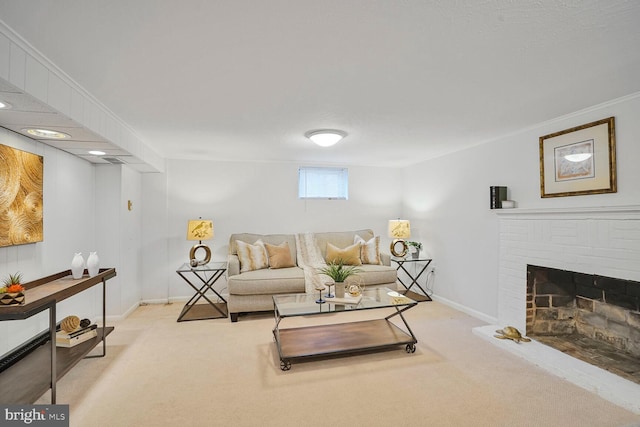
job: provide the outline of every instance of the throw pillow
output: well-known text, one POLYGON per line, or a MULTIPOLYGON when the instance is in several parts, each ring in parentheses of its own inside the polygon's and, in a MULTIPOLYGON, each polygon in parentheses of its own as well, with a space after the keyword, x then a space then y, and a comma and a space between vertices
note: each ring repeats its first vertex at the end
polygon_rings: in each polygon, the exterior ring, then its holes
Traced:
POLYGON ((290 249, 288 244, 289 243, 285 241, 279 245, 273 245, 266 243, 264 244, 268 255, 269 261, 269 267, 272 269, 277 269, 281 268, 294 267, 295 265, 292 259, 290 249))
POLYGON ((354 244, 343 249, 339 248, 335 246, 330 243, 327 243, 326 250, 326 262, 329 263, 340 263, 340 262, 344 265, 362 265, 360 257, 360 244, 354 244))
POLYGON ((366 242, 361 236, 355 234, 354 243, 359 243, 361 246, 361 251, 360 255, 362 264, 370 264, 381 265, 380 253, 379 248, 380 237, 376 236, 366 242))
POLYGON ((252 245, 236 239, 237 254, 240 262, 240 272, 242 273, 255 270, 263 269, 268 267, 268 260, 266 251, 263 243, 260 239, 252 245))

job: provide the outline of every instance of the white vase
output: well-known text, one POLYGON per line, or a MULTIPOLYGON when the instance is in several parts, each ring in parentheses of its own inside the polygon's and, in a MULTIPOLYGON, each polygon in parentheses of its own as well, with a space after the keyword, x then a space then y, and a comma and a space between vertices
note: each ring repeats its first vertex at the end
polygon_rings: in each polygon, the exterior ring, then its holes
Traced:
POLYGON ((90 277, 93 277, 97 275, 99 271, 99 259, 97 253, 98 252, 90 252, 90 254, 88 258, 87 259, 87 269, 90 277))
POLYGON ((336 282, 335 285, 335 294, 337 298, 344 298, 345 294, 345 283, 343 282, 336 282))
POLYGON ((82 256, 82 253, 75 253, 71 263, 71 270, 73 279, 78 279, 82 278, 85 266, 85 262, 82 256))

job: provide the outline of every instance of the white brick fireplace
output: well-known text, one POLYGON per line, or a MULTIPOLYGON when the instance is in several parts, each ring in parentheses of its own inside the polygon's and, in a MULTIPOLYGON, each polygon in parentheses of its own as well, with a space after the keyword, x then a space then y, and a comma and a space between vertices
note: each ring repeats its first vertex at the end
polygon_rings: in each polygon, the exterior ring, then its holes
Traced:
POLYGON ((640 386, 599 369, 536 342, 520 345, 492 338, 494 326, 515 326, 521 331, 526 331, 526 289, 528 264, 559 269, 631 280, 640 281, 640 205, 611 207, 551 209, 505 209, 497 211, 500 223, 499 252, 498 325, 480 328, 476 333, 491 339, 494 343, 523 357, 611 401, 634 411, 640 414, 640 386))

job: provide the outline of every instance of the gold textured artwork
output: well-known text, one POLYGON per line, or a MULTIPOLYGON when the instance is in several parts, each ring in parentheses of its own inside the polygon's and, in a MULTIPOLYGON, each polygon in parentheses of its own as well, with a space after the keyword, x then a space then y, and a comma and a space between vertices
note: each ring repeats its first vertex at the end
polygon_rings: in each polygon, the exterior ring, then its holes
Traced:
POLYGON ((0 144, 0 247, 39 242, 43 240, 43 157, 0 144))

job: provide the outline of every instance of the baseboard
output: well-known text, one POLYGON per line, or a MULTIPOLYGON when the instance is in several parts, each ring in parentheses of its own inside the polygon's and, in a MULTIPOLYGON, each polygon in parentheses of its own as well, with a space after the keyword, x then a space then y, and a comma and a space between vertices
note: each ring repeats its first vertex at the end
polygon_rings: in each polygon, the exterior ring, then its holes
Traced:
POLYGON ((490 324, 494 324, 498 323, 498 318, 490 316, 483 313, 447 299, 436 295, 432 293, 431 298, 434 300, 444 304, 469 315, 484 321, 490 324))

